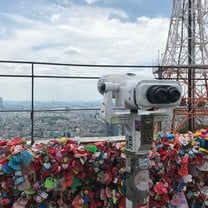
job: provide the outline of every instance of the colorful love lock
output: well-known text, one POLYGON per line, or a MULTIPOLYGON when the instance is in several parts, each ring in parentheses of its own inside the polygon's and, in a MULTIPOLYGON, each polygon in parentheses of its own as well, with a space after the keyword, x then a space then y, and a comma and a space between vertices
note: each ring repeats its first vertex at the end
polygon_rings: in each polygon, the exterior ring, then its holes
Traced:
POLYGON ((188 152, 189 158, 193 159, 195 156, 195 151, 194 153, 193 149, 189 149, 188 152))
POLYGON ((0 147, 2 147, 6 146, 9 140, 3 139, 1 139, 0 142, 0 147))
POLYGON ((14 181, 14 185, 17 186, 23 183, 25 179, 24 176, 19 176, 21 177, 17 177, 14 181))
POLYGON ((61 163, 63 162, 63 156, 60 150, 58 150, 55 154, 55 159, 61 163))
POLYGON ((72 204, 72 206, 75 208, 83 208, 84 201, 82 197, 80 196, 82 195, 78 195, 73 199, 72 204))
POLYGON ((22 152, 23 150, 23 146, 18 144, 19 145, 14 146, 12 152, 12 154, 17 154, 22 152))
POLYGON ((63 170, 66 170, 69 166, 69 164, 67 163, 62 163, 61 166, 63 170))
POLYGON ((39 208, 51 208, 53 208, 48 206, 48 207, 47 206, 47 205, 43 203, 40 203, 38 207, 39 208))
POLYGON ((76 175, 83 170, 84 167, 81 161, 82 160, 80 160, 76 158, 76 159, 72 161, 73 173, 76 175))
POLYGON ((45 179, 51 175, 51 170, 46 170, 42 169, 40 174, 42 179, 45 179))
POLYGON ((21 145, 25 143, 25 139, 20 137, 15 137, 9 141, 9 145, 21 145))
POLYGON ((161 181, 164 185, 165 188, 169 188, 171 186, 172 182, 170 178, 164 175, 161 180, 161 181))
POLYGON ((35 181, 35 183, 33 185, 33 190, 36 191, 40 190, 41 186, 41 182, 39 181, 35 181))
POLYGON ((189 160, 189 159, 188 155, 184 155, 184 157, 182 158, 180 163, 183 165, 184 165, 188 164, 189 160))
POLYGON ((19 170, 21 170, 20 163, 16 161, 18 160, 12 158, 13 159, 9 160, 8 165, 9 167, 16 171, 19 170))
POLYGON ((47 203, 47 208, 56 208, 57 206, 55 201, 51 201, 47 203))
POLYGON ((28 200, 27 196, 20 196, 17 200, 13 205, 12 208, 26 208, 27 203, 28 205, 28 200))
POLYGON ((17 176, 22 176, 23 174, 24 173, 20 170, 18 170, 14 172, 14 175, 17 176))
POLYGON ((22 161, 20 155, 21 154, 16 154, 14 155, 9 159, 12 160, 16 163, 21 163, 22 161))
POLYGON ((181 201, 178 195, 176 194, 174 194, 170 202, 170 204, 176 207, 179 207, 181 205, 181 201))
POLYGON ((101 188, 100 192, 100 196, 99 196, 102 201, 103 201, 107 200, 107 196, 104 188, 101 188))
POLYGON ((8 164, 5 164, 2 168, 2 170, 1 171, 5 174, 11 174, 13 170, 8 164))
POLYGON ((188 174, 189 175, 182 176, 183 182, 186 184, 192 182, 192 175, 188 174))
POLYGON ((49 194, 47 192, 43 191, 39 191, 39 194, 44 200, 47 199, 49 194))
POLYGON ((39 195, 37 195, 33 197, 35 201, 39 204, 43 204, 41 203, 45 200, 39 195))
POLYGON ((204 162, 205 161, 202 154, 198 153, 199 154, 195 154, 194 163, 197 165, 202 165, 204 162))
POLYGON ((74 178, 72 183, 71 186, 71 190, 77 190, 78 187, 81 187, 82 184, 80 179, 76 178, 74 178))
POLYGON ((181 165, 181 166, 178 171, 178 174, 181 176, 187 176, 188 174, 188 169, 187 165, 181 165))
POLYGON ((97 181, 103 183, 104 183, 105 177, 105 176, 104 172, 98 172, 97 175, 97 181))
POLYGON ((181 201, 181 205, 180 206, 185 208, 189 208, 189 206, 186 198, 184 192, 178 192, 177 195, 178 196, 180 201, 181 201))
POLYGON ((153 189, 156 193, 160 195, 165 194, 167 194, 167 190, 161 182, 157 182, 155 186, 154 185, 153 189))
POLYGON ((108 186, 106 186, 105 191, 107 198, 112 198, 113 196, 111 188, 108 186))
POLYGON ((44 182, 44 187, 48 189, 54 189, 57 185, 56 180, 52 177, 47 177, 44 182))
POLYGON ((197 132, 193 133, 193 137, 195 137, 196 138, 201 136, 201 132, 199 131, 195 131, 197 132))
POLYGON ((106 171, 104 175, 104 181, 102 181, 106 184, 108 184, 112 181, 113 177, 110 171, 106 171))
POLYGON ((199 150, 200 152, 208 154, 208 147, 207 149, 205 148, 200 147, 199 150))
POLYGON ((31 196, 35 194, 37 192, 31 187, 28 189, 24 190, 24 192, 26 195, 31 196))
POLYGON ((56 161, 52 163, 52 168, 51 166, 50 172, 55 175, 59 174, 60 172, 60 166, 58 161, 56 161))
POLYGON ((180 144, 184 146, 186 146, 190 144, 190 138, 189 137, 185 137, 182 135, 180 135, 179 138, 180 144))
POLYGON ((47 170, 51 169, 52 165, 50 164, 52 163, 46 162, 43 163, 43 168, 45 168, 47 170))
POLYGON ((76 150, 74 152, 74 157, 80 158, 81 157, 87 157, 88 155, 89 154, 87 149, 84 149, 86 148, 82 145, 78 146, 76 150))
POLYGON ((77 178, 82 179, 83 179, 87 176, 85 171, 82 171, 77 174, 77 178))
POLYGON ((97 147, 94 145, 87 145, 84 147, 88 150, 93 154, 97 151, 97 147))
POLYGON ((32 161, 33 157, 31 153, 25 150, 26 151, 24 151, 20 153, 20 157, 21 163, 25 166, 29 166, 29 165, 32 161))
POLYGON ((207 172, 208 170, 208 160, 205 160, 203 164, 197 166, 197 169, 201 170, 199 171, 207 172))
POLYGON ((27 178, 24 178, 24 181, 20 184, 17 186, 17 189, 20 191, 24 191, 30 189, 30 185, 31 187, 30 182, 27 178))
POLYGON ((169 141, 174 139, 175 137, 175 135, 170 133, 166 133, 164 136, 165 139, 169 140, 169 141))
POLYGON ((59 139, 59 142, 64 145, 68 142, 68 138, 64 137, 63 137, 59 139))

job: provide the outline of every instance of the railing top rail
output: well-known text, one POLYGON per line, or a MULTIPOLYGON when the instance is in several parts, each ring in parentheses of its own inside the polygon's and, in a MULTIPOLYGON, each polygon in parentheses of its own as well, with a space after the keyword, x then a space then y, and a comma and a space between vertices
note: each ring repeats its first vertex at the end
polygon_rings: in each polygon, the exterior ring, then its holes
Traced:
POLYGON ((164 65, 166 66, 158 65, 129 65, 111 64, 87 64, 71 63, 67 63, 51 62, 47 62, 29 61, 22 61, 4 60, 0 60, 0 63, 7 63, 20 64, 24 64, 41 65, 48 65, 61 66, 65 66, 82 67, 102 67, 111 68, 109 67, 116 68, 156 68, 191 68, 204 69, 208 69, 208 65, 164 65))

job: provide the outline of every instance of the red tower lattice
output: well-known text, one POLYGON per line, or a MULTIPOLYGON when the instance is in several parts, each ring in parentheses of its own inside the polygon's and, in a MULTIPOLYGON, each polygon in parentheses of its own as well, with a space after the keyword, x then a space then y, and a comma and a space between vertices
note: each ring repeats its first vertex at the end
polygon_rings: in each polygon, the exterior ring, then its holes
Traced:
POLYGON ((195 130, 198 123, 203 125, 208 124, 208 80, 207 82, 208 74, 208 39, 207 35, 208 31, 208 4, 207 0, 173 0, 173 5, 169 28, 169 32, 165 52, 161 64, 161 68, 154 70, 153 73, 162 79, 176 79, 181 83, 183 90, 181 105, 174 110, 172 125, 173 131, 178 131, 186 126, 191 131, 195 130))

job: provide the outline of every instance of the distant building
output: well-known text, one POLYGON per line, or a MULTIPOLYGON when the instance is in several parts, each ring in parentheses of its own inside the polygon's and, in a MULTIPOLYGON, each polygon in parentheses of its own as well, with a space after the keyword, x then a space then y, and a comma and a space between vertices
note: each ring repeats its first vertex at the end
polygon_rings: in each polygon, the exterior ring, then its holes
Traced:
POLYGON ((2 97, 0 97, 0 110, 2 110, 4 108, 3 101, 2 97))
POLYGON ((123 125, 119 124, 110 124, 106 122, 105 121, 104 128, 104 136, 119 136, 124 135, 124 129, 123 125))

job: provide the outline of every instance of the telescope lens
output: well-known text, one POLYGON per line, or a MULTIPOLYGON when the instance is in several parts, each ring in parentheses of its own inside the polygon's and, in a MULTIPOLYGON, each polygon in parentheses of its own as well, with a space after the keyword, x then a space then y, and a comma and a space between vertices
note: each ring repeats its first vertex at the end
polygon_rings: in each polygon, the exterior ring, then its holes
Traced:
POLYGON ((98 91, 102 94, 104 93, 106 89, 106 84, 105 86, 104 80, 100 79, 97 84, 98 91))
POLYGON ((150 87, 147 92, 147 98, 149 102, 154 103, 163 103, 167 100, 168 94, 166 89, 159 86, 152 86, 154 87, 150 87))
POLYGON ((155 88, 154 95, 153 96, 155 101, 161 103, 162 103, 166 102, 168 95, 166 89, 159 87, 156 89, 155 88))
POLYGON ((146 93, 147 100, 152 103, 155 104, 173 103, 179 100, 180 96, 180 93, 177 88, 169 86, 164 86, 156 85, 156 86, 149 87, 146 93))
POLYGON ((177 102, 175 101, 179 100, 180 96, 180 92, 176 89, 178 88, 172 87, 171 86, 168 90, 168 98, 170 102, 177 102))

